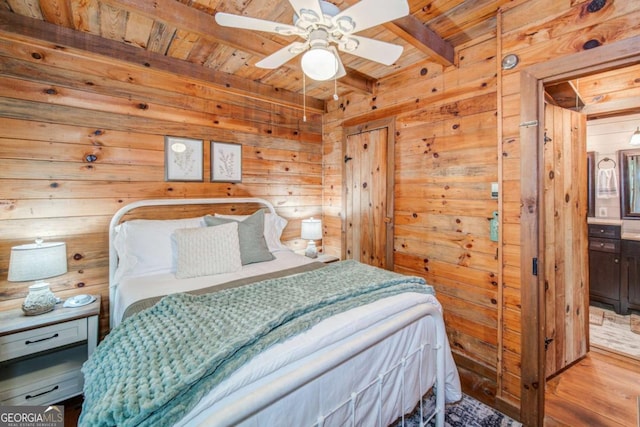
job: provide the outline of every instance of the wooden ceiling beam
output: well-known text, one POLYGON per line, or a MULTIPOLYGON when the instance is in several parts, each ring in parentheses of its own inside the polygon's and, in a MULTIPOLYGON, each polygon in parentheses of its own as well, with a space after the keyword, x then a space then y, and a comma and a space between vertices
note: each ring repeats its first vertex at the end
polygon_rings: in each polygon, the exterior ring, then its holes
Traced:
POLYGON ((636 114, 640 112, 640 99, 637 97, 631 97, 629 98, 606 102, 590 104, 584 107, 581 111, 582 114, 586 114, 589 120, 597 118, 600 118, 612 116, 636 114))
MULTIPOLYGON (((249 98, 258 99, 279 105, 297 108, 301 108, 304 98, 301 94, 285 90, 187 62, 175 59, 119 42, 52 24, 6 11, 0 10, 0 37, 7 39, 11 38, 39 40, 58 46, 80 50, 94 56, 100 55, 111 60, 123 61, 138 67, 157 70, 205 81, 212 86, 223 92, 240 94, 249 98)), ((310 97, 306 97, 306 107, 314 111, 321 113, 325 111, 325 104, 323 100, 310 97)))
POLYGON ((409 15, 391 22, 384 24, 386 28, 432 58, 433 61, 444 66, 453 65, 455 57, 454 46, 442 38, 412 15, 409 15))
MULTIPOLYGON (((137 1, 133 0, 102 0, 103 3, 148 17, 155 20, 159 20, 171 26, 193 33, 214 43, 221 43, 256 56, 263 57, 280 50, 283 46, 264 36, 259 32, 253 32, 247 37, 239 36, 241 30, 220 26, 212 15, 174 0, 137 1)), ((351 73, 339 80, 341 84, 366 93, 372 93, 371 89, 374 83, 371 79, 361 75, 351 73)), ((286 66, 301 72, 301 67, 290 61, 286 66)))
POLYGON ((243 51, 253 55, 264 56, 266 52, 271 52, 282 48, 282 46, 258 32, 253 33, 250 37, 239 37, 239 30, 218 25, 213 16, 175 0, 158 0, 150 1, 128 0, 101 0, 102 3, 108 4, 114 8, 121 9, 141 15, 154 20, 159 20, 170 26, 192 33, 216 43, 221 43, 243 51))

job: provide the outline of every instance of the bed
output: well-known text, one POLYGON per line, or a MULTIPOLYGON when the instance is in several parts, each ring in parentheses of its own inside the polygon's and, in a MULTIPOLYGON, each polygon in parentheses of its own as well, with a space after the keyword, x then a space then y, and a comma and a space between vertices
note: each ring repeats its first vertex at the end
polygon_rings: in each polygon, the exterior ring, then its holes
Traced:
POLYGON ((110 333, 82 369, 85 376, 85 398, 80 425, 279 426, 385 426, 404 422, 406 415, 418 410, 423 418, 444 425, 444 403, 461 399, 460 383, 444 329, 441 307, 432 290, 421 278, 404 276, 351 261, 323 264, 293 252, 279 241, 286 222, 266 200, 255 198, 228 198, 220 199, 172 199, 137 201, 116 212, 110 224, 110 333), (427 409, 421 397, 434 392, 435 407, 427 409), (193 215, 195 205, 205 209, 206 214, 193 215), (163 210, 172 211, 170 219, 163 216, 163 210), (146 210, 137 218, 134 212, 146 210))

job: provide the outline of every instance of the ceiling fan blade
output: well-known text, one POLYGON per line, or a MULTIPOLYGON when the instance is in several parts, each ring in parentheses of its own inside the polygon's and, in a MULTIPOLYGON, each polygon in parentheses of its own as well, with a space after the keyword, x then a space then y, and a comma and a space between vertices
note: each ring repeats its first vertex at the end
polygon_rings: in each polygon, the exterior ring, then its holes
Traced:
POLYGON ((339 22, 341 18, 348 19, 353 22, 354 26, 352 32, 355 33, 377 25, 391 21, 405 16, 409 14, 409 6, 407 0, 362 0, 339 13, 332 18, 333 23, 340 28, 339 22))
POLYGON ((279 67, 298 55, 308 49, 308 43, 294 42, 271 54, 255 64, 258 67, 268 69, 274 69, 279 67))
POLYGON ((268 32, 284 35, 290 35, 299 34, 300 30, 296 27, 288 24, 284 24, 276 22, 243 16, 219 12, 215 14, 215 20, 219 25, 229 27, 268 32))
POLYGON ((399 58, 403 51, 403 47, 402 46, 369 38, 350 35, 349 39, 357 41, 358 45, 353 49, 347 49, 341 44, 337 47, 342 51, 370 60, 386 65, 391 65, 399 58))
POLYGON ((324 23, 324 17, 319 0, 289 0, 289 1, 295 12, 298 17, 302 17, 304 15, 303 11, 309 11, 316 15, 319 19, 318 23, 324 23))

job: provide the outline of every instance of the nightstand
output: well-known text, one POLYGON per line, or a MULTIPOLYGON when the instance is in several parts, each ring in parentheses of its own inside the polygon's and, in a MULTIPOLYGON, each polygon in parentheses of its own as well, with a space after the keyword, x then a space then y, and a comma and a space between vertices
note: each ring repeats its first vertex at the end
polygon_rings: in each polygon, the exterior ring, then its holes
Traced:
POLYGON ((21 309, 0 311, 0 406, 31 405, 47 405, 59 402, 82 393, 83 385, 83 376, 80 370, 82 365, 96 348, 98 336, 98 320, 100 309, 100 295, 95 301, 85 306, 74 308, 65 308, 59 303, 53 311, 38 316, 25 316, 21 309))
POLYGON ((340 260, 340 258, 332 255, 328 255, 324 254, 323 255, 319 255, 315 260, 319 262, 328 263, 330 263, 335 262, 340 260))

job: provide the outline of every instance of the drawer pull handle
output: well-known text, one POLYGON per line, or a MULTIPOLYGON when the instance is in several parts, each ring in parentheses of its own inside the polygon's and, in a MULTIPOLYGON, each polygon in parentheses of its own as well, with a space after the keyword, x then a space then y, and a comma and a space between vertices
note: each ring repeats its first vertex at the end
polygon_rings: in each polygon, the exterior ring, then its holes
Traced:
POLYGON ((58 384, 51 389, 34 395, 26 395, 25 398, 26 399, 28 400, 34 398, 50 393, 58 389, 59 388, 58 384))
POLYGON ((604 243, 600 243, 600 247, 604 247, 606 245, 604 243))
POLYGON ((36 340, 33 341, 29 340, 25 341, 25 345, 33 344, 36 343, 52 339, 57 337, 60 335, 57 333, 49 337, 43 338, 36 340))

